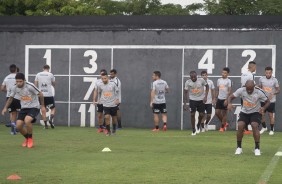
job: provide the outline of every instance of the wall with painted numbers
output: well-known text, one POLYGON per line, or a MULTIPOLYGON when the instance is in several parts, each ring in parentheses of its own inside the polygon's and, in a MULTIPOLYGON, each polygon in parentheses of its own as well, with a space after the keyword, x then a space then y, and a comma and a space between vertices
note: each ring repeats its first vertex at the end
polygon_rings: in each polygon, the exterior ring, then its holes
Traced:
MULTIPOLYGON (((153 127, 152 111, 149 106, 152 71, 158 70, 162 71, 162 78, 166 80, 171 90, 167 95, 168 123, 170 128, 183 129, 190 128, 190 114, 183 110, 183 89, 185 81, 189 78, 189 72, 194 69, 199 75, 202 70, 207 70, 210 78, 215 83, 221 75, 222 68, 227 66, 231 69, 230 76, 235 91, 240 85, 240 73, 246 69, 247 63, 254 60, 257 64, 256 82, 264 73, 264 68, 271 65, 274 69, 274 74, 280 81, 281 77, 281 50, 282 36, 280 30, 254 30, 250 31, 238 30, 234 31, 226 30, 176 30, 172 31, 162 30, 147 30, 116 31, 72 31, 68 32, 60 31, 47 31, 43 32, 31 31, 16 32, 10 31, 0 31, 0 43, 1 80, 8 74, 8 68, 11 63, 17 64, 26 75, 28 80, 32 82, 36 74, 41 71, 44 64, 49 64, 57 82, 55 89, 55 96, 57 111, 56 124, 67 126, 96 126, 96 108, 92 103, 92 95, 95 81, 99 78, 99 70, 104 69, 109 70, 113 68, 117 69, 119 78, 122 84, 122 102, 121 106, 122 120, 125 127, 131 127, 146 128, 153 127)), ((238 106, 228 116, 232 129, 236 126, 236 115, 240 111, 239 100, 235 100, 233 104, 238 106)), ((281 105, 282 100, 278 94, 276 107, 277 119, 281 119, 281 105)), ((218 120, 214 117, 209 124, 219 126, 218 120)), ((5 96, 3 92, 0 99, 2 106, 5 100, 5 96)), ((277 122, 276 130, 282 130, 282 125, 277 122)), ((1 122, 6 118, 1 117, 1 122)))

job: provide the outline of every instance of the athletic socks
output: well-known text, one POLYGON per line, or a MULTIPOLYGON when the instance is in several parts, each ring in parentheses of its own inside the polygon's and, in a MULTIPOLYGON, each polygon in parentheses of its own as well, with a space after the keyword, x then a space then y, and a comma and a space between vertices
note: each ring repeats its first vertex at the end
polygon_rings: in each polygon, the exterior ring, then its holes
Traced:
POLYGON ((104 126, 103 125, 99 125, 99 128, 104 129, 104 126))
POLYGON ((160 129, 159 128, 158 124, 157 126, 155 126, 156 129, 160 129))
POLYGON ((201 122, 201 126, 203 129, 205 124, 203 122, 202 124, 201 122))
POLYGON ((44 121, 44 125, 47 126, 48 126, 47 123, 47 121, 44 121))
POLYGON ((260 149, 260 142, 255 142, 255 149, 260 149))
POLYGON ((193 127, 192 132, 195 133, 196 131, 195 127, 194 129, 193 127))
POLYGON ((163 123, 164 126, 168 124, 167 123, 163 123))
POLYGON ((265 128, 266 128, 266 123, 264 122, 262 122, 262 127, 265 128))
POLYGON ((198 123, 197 125, 197 129, 200 129, 200 125, 202 124, 198 123))
POLYGON ((238 148, 242 148, 242 141, 237 141, 237 146, 238 148))
POLYGON ((27 134, 28 138, 32 138, 32 134, 27 134))
POLYGON ((225 125, 223 124, 222 123, 221 128, 224 128, 225 125))
POLYGON ((116 128, 116 124, 113 124, 113 129, 115 132, 116 128))
POLYGON ((53 123, 54 115, 55 114, 51 114, 50 117, 49 121, 50 120, 49 122, 53 123))
POLYGON ((274 124, 270 124, 271 127, 271 131, 274 131, 274 124))
POLYGON ((118 128, 122 128, 121 122, 121 118, 118 118, 118 128))
POLYGON ((106 125, 106 129, 107 129, 109 133, 110 131, 110 125, 106 125))
POLYGON ((24 134, 26 135, 22 135, 27 139, 29 136, 29 134, 24 134))

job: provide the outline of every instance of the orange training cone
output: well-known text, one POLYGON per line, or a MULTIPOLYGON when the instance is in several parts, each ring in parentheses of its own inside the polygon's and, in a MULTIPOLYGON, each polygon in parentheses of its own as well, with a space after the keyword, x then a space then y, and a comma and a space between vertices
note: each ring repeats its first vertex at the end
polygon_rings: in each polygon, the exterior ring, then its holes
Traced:
POLYGON ((21 177, 15 174, 9 176, 8 175, 7 180, 20 180, 21 178, 21 177))

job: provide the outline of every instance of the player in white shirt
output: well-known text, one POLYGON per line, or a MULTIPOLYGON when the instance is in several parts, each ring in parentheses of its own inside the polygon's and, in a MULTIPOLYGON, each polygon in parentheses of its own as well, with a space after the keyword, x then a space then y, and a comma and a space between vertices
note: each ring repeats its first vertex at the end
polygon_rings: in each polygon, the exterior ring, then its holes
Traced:
MULTIPOLYGON (((275 109, 276 95, 279 94, 280 90, 280 86, 278 81, 274 76, 273 78, 272 73, 273 69, 270 67, 266 67, 265 70, 265 76, 261 77, 259 80, 259 87, 264 90, 270 101, 270 104, 268 108, 266 110, 265 108, 265 113, 268 112, 268 114, 270 121, 270 130, 269 135, 274 135, 275 114, 275 109)), ((262 128, 260 132, 260 134, 261 134, 268 130, 267 129, 265 122, 265 114, 263 114, 262 119, 262 128)), ((264 102, 260 105, 264 106, 264 102)))
POLYGON ((151 91, 150 107, 152 108, 154 116, 154 120, 155 128, 151 131, 158 132, 159 130, 159 114, 161 113, 163 124, 163 131, 166 131, 167 129, 167 114, 166 103, 165 94, 168 93, 169 88, 167 82, 161 79, 161 72, 159 71, 154 71, 152 77, 154 81, 152 84, 151 91))
MULTIPOLYGON (((241 87, 244 87, 247 80, 251 80, 255 81, 255 77, 254 73, 256 72, 256 62, 252 61, 250 63, 249 61, 248 67, 248 71, 242 74, 241 77, 241 87)), ((244 134, 252 134, 252 132, 248 130, 248 125, 246 125, 245 129, 244 134)), ((242 97, 241 99, 241 106, 242 104, 242 97)))
POLYGON ((209 86, 209 90, 206 103, 205 104, 205 109, 206 113, 202 120, 201 124, 202 128, 202 132, 208 131, 208 123, 209 123, 211 119, 212 109, 212 105, 215 104, 215 88, 214 84, 212 80, 208 79, 208 76, 207 71, 202 71, 201 74, 202 78, 207 82, 209 86))
MULTIPOLYGON (((116 69, 112 69, 110 72, 110 81, 115 83, 119 90, 119 101, 121 104, 121 83, 119 79, 117 77, 117 73, 116 69)), ((118 129, 122 129, 121 119, 120 104, 118 106, 117 115, 118 125, 118 129)))
POLYGON ((227 120, 227 100, 229 96, 231 93, 232 87, 231 89, 232 84, 230 79, 228 77, 230 70, 229 68, 225 67, 222 71, 222 78, 219 78, 217 81, 216 95, 215 95, 217 100, 216 103, 216 115, 220 121, 221 123, 221 127, 219 131, 223 133, 228 125, 227 120))
MULTIPOLYGON (((5 78, 1 86, 1 91, 6 92, 6 96, 7 100, 8 100, 11 94, 11 92, 12 88, 16 85, 16 81, 15 77, 17 72, 17 68, 16 65, 12 64, 13 65, 10 65, 9 69, 11 73, 7 76, 5 78)), ((21 108, 19 97, 20 96, 16 95, 11 104, 8 108, 8 110, 10 114, 10 118, 11 124, 10 122, 11 128, 11 133, 12 135, 16 135, 16 121, 18 113, 18 112, 21 108)), ((7 125, 8 127, 8 124, 7 125)))
POLYGON ((55 87, 55 78, 53 74, 49 72, 50 68, 49 65, 44 65, 43 67, 43 71, 38 73, 35 78, 35 79, 34 83, 36 87, 38 87, 41 92, 42 92, 44 96, 44 100, 45 108, 43 109, 41 109, 42 114, 42 118, 44 122, 45 126, 45 129, 48 129, 46 113, 46 108, 47 106, 50 110, 51 111, 50 116, 49 123, 52 129, 54 129, 54 125, 53 121, 55 114, 55 104, 54 95, 52 90, 52 86, 55 87))

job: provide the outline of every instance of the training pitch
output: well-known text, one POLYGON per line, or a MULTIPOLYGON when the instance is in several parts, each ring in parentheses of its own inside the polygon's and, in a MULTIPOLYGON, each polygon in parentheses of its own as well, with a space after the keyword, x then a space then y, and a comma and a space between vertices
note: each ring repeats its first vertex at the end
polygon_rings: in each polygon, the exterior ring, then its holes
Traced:
POLYGON ((1 123, 0 128, 0 145, 1 149, 0 164, 0 183, 41 183, 57 183, 119 183, 123 184, 148 183, 166 183, 187 184, 191 183, 220 184, 236 184, 241 183, 252 184, 261 183, 282 184, 282 158, 274 156, 282 147, 282 133, 276 131, 274 136, 269 136, 267 132, 261 136, 261 156, 255 157, 252 151, 254 147, 252 135, 245 135, 243 141, 243 155, 234 156, 236 145, 236 131, 230 131, 222 133, 216 131, 209 131, 192 137, 190 131, 169 130, 165 132, 154 133, 147 129, 125 129, 117 131, 117 135, 107 137, 103 134, 98 134, 96 128, 64 127, 57 127, 53 129, 44 130, 42 126, 34 126, 34 148, 30 149, 21 147, 23 139, 21 135, 11 136, 8 129, 1 123), (15 173, 22 178, 18 181, 12 181, 5 179, 15 173), (111 152, 101 152, 106 147, 111 148, 111 152))

